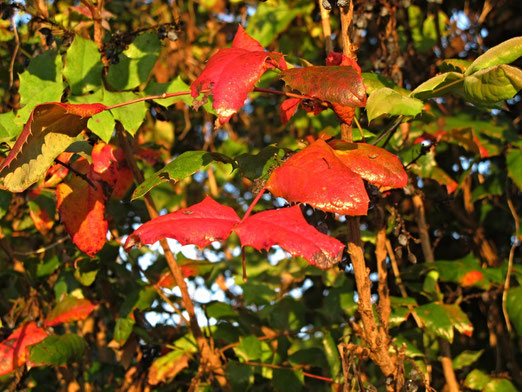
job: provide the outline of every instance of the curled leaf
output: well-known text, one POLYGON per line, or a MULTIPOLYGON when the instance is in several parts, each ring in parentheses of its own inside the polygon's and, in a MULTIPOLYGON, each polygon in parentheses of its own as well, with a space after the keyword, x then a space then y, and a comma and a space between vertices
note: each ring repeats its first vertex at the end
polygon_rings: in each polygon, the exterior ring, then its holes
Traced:
POLYGON ((300 256, 304 258, 312 265, 325 269, 330 267, 341 260, 344 245, 339 241, 320 232, 306 222, 298 205, 293 207, 261 212, 251 216, 234 227, 233 231, 237 233, 241 241, 242 246, 251 246, 259 250, 268 249, 277 244, 294 256, 300 256))
POLYGON ((0 167, 0 179, 4 188, 12 192, 21 192, 45 176, 46 171, 53 163, 55 158, 67 148, 81 131, 85 129, 89 118, 93 115, 107 109, 103 104, 88 104, 76 105, 64 103, 44 103, 35 107, 11 151, 0 167))

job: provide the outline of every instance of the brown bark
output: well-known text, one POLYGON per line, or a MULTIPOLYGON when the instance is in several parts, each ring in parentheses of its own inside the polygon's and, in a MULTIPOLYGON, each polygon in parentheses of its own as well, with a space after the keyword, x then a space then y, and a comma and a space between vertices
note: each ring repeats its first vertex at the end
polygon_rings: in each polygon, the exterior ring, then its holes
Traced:
MULTIPOLYGON (((200 352, 201 357, 200 368, 201 372, 209 374, 214 377, 223 389, 229 389, 228 382, 225 377, 224 368, 218 353, 204 335, 199 325, 195 314, 194 305, 189 295, 187 286, 182 274, 181 269, 177 263, 174 255, 170 249, 166 239, 161 239, 160 243, 169 267, 177 285, 180 289, 182 296, 182 302, 189 317, 189 326, 191 331, 194 336, 200 352)), ((132 147, 122 126, 118 123, 118 135, 120 143, 125 153, 127 162, 132 171, 138 185, 144 181, 143 175, 137 165, 133 154, 132 147)), ((151 196, 148 194, 144 196, 146 206, 151 219, 158 217, 158 213, 151 196)))

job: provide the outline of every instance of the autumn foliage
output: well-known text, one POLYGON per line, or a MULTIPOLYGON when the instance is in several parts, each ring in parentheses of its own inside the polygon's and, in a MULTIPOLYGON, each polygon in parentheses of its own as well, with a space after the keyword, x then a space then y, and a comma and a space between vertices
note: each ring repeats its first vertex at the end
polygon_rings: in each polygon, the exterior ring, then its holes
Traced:
MULTIPOLYGON (((5 93, 0 116, 0 228, 1 302, 0 385, 10 390, 48 388, 75 390, 273 390, 280 391, 379 390, 394 391, 471 390, 510 392, 522 386, 518 362, 522 324, 519 256, 522 147, 516 126, 520 107, 522 37, 492 38, 496 11, 477 13, 475 3, 457 11, 447 5, 402 5, 376 1, 318 2, 271 0, 254 4, 222 1, 176 3, 153 0, 127 9, 116 2, 86 2, 72 8, 64 1, 1 4, 0 53, 10 60, 8 72, 0 76, 0 87, 5 93), (466 17, 472 27, 464 28, 456 21, 466 17), (495 366, 487 361, 497 353, 495 366)), ((512 10, 502 2, 492 8, 512 10)))

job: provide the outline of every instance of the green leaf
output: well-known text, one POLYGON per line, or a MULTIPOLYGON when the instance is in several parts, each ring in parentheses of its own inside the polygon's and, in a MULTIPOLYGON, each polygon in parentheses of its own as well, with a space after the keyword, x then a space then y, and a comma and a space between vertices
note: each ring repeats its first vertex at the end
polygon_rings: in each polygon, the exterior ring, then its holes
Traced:
POLYGON ((152 81, 148 84, 145 90, 146 95, 159 95, 165 93, 175 93, 180 92, 187 91, 189 94, 176 97, 169 98, 163 99, 154 99, 153 101, 162 106, 167 107, 179 101, 186 103, 188 105, 192 106, 194 98, 190 94, 190 88, 181 78, 179 75, 177 78, 167 83, 159 83, 152 81))
POLYGON ((518 390, 509 380, 505 379, 503 379, 495 378, 488 382, 485 387, 484 386, 483 392, 517 392, 518 390))
MULTIPOLYGON (((424 357, 424 354, 407 339, 402 335, 397 335, 397 336, 393 338, 393 342, 396 347, 400 349, 404 344, 405 346, 405 353, 408 358, 420 358, 424 357)), ((395 355, 395 350, 390 344, 390 352, 393 352, 395 355)))
POLYGON ((81 95, 89 91, 99 88, 102 84, 102 72, 104 67, 97 46, 93 41, 87 40, 78 35, 76 35, 72 44, 67 51, 63 73, 71 88, 72 95, 81 95))
POLYGON ((482 390, 487 384, 491 379, 491 377, 482 371, 478 369, 474 369, 467 375, 464 384, 467 387, 474 390, 482 390))
POLYGON ((274 146, 267 146, 261 150, 258 154, 249 154, 247 153, 239 155, 236 159, 239 169, 243 175, 251 180, 254 180, 268 173, 269 170, 278 164, 285 154, 285 150, 274 146))
POLYGON ((114 334, 113 339, 121 346, 127 341, 131 334, 135 323, 134 319, 127 317, 120 317, 117 321, 114 330, 114 334))
POLYGON ((327 360, 322 350, 316 347, 312 347, 299 350, 292 354, 288 357, 288 361, 293 365, 304 365, 323 368, 328 364, 327 360))
POLYGON ((212 317, 216 319, 237 319, 237 313, 232 306, 226 303, 217 301, 211 303, 205 307, 206 313, 208 317, 212 317))
POLYGON ((244 336, 240 337, 238 346, 234 347, 234 350, 237 356, 241 358, 245 361, 249 361, 259 359, 262 353, 261 344, 258 338, 254 335, 244 336))
POLYGON ((415 116, 421 113, 423 106, 423 102, 415 98, 403 96, 403 95, 389 88, 382 88, 375 91, 369 96, 366 107, 368 119, 370 121, 383 115, 387 115, 396 116, 400 115, 409 116, 415 116))
POLYGON ((36 364, 41 364, 58 366, 67 364, 80 359, 84 353, 87 345, 84 339, 76 334, 69 333, 61 336, 49 336, 39 343, 30 348, 30 361, 36 364))
POLYGON ((453 360, 453 368, 456 370, 461 369, 464 367, 469 366, 478 360, 484 351, 485 350, 475 351, 465 350, 456 357, 453 360))
POLYGON ((115 120, 113 114, 108 111, 104 111, 93 116, 88 120, 87 127, 94 133, 98 136, 106 143, 108 143, 112 137, 114 131, 115 125, 115 120))
POLYGON ((341 364, 339 352, 334 340, 330 331, 325 331, 325 333, 322 341, 325 355, 329 365, 331 378, 335 380, 337 376, 341 370, 341 364))
POLYGON ((246 31, 251 37, 255 39, 264 47, 268 46, 277 36, 287 28, 294 18, 301 14, 309 14, 314 7, 314 4, 307 1, 298 1, 294 2, 290 5, 285 1, 269 0, 267 1, 258 3, 256 12, 249 19, 246 31))
POLYGON ((367 72, 363 72, 361 75, 366 89, 367 94, 370 95, 375 91, 385 87, 390 88, 406 96, 410 94, 410 91, 401 87, 396 84, 390 79, 380 74, 367 72))
POLYGON ((521 56, 522 56, 522 37, 515 37, 504 42, 490 49, 473 61, 464 74, 468 75, 472 74, 479 70, 502 64, 510 64, 521 56))
POLYGON ((466 98, 472 102, 481 105, 490 105, 504 100, 513 98, 522 87, 522 70, 508 65, 499 65, 483 69, 471 75, 465 77, 463 86, 466 98))
POLYGON ((226 374, 227 379, 230 383, 233 391, 237 391, 239 392, 246 391, 253 380, 253 376, 251 366, 249 365, 242 364, 238 362, 231 360, 227 363, 226 374))
POLYGON ((298 392, 302 390, 304 385, 304 377, 302 371, 298 370, 294 371, 290 369, 274 369, 273 373, 272 384, 275 390, 281 392, 298 392))
POLYGON ((423 100, 431 98, 443 96, 456 90, 460 87, 460 82, 464 80, 463 75, 455 72, 449 72, 440 74, 427 80, 412 91, 411 96, 423 100))
POLYGON ((509 148, 507 153, 506 158, 507 167, 509 176, 518 187, 518 188, 522 190, 522 150, 513 148, 509 148))
POLYGON ((414 310, 423 323, 425 328, 436 336, 441 337, 451 342, 453 341, 454 332, 452 323, 443 305, 442 305, 433 302, 419 307, 414 310))
POLYGON ((12 193, 7 191, 3 190, 0 189, 0 219, 4 217, 9 209, 9 206, 11 202, 12 198, 12 193))
POLYGON ((473 326, 467 316, 461 309, 458 304, 445 304, 441 306, 443 306, 454 328, 461 333, 470 337, 473 332, 473 326))
MULTIPOLYGON (((138 102, 132 104, 114 109, 110 109, 112 114, 116 120, 120 121, 126 131, 133 135, 135 134, 143 122, 147 111, 147 107, 145 102, 138 102)), ((108 106, 123 102, 130 101, 140 97, 138 95, 131 92, 115 93, 107 91, 104 91, 103 99, 103 103, 108 106)))
POLYGON ((235 162, 228 157, 219 153, 200 151, 188 151, 181 154, 174 160, 148 178, 141 184, 137 187, 132 196, 132 200, 142 197, 154 187, 164 182, 169 181, 177 182, 187 177, 204 168, 212 162, 217 161, 229 163, 235 166, 235 162))
POLYGON ((61 262, 59 258, 55 255, 48 260, 38 264, 36 268, 36 275, 38 278, 47 276, 54 272, 61 264, 61 262))
POLYGON ((446 59, 441 63, 440 67, 439 67, 442 72, 457 72, 464 73, 467 69, 471 63, 471 62, 466 60, 460 59, 446 59))
POLYGON ((62 56, 58 54, 57 50, 48 50, 37 56, 32 59, 31 60, 27 68, 27 72, 37 77, 42 80, 50 81, 58 83, 62 83, 62 73, 63 65, 62 56))
POLYGON ((117 90, 128 90, 136 88, 142 83, 148 80, 149 75, 159 55, 161 44, 156 34, 150 33, 139 35, 125 51, 119 55, 119 60, 118 64, 110 65, 107 76, 107 80, 112 87, 117 90))
POLYGON ((522 286, 519 286, 515 288, 510 288, 507 293, 506 300, 506 308, 510 321, 515 328, 519 336, 522 337, 522 306, 519 305, 522 303, 522 286))
POLYGON ((0 114, 0 143, 7 143, 11 141, 15 137, 19 135, 22 130, 23 126, 15 123, 15 113, 12 111, 0 114))
POLYGON ((84 286, 90 286, 94 282, 99 271, 99 264, 95 261, 91 259, 81 259, 76 263, 76 267, 74 272, 74 276, 78 282, 84 286))

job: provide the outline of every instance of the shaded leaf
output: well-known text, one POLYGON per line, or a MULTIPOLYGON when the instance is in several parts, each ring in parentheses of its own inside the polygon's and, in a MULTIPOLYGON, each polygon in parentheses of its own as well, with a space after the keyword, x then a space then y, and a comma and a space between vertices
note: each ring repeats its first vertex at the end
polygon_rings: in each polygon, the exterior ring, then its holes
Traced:
POLYGON ((500 65, 483 69, 468 76, 464 79, 464 90, 467 99, 474 103, 488 105, 514 97, 522 87, 522 70, 508 65, 500 65))
POLYGON ((0 178, 5 188, 13 192, 21 192, 42 178, 53 163, 55 158, 67 148, 81 131, 85 129, 89 117, 104 110, 105 106, 101 104, 93 104, 75 105, 63 103, 47 103, 36 106, 11 151, 0 167, 0 178))
POLYGON ((476 362, 480 357, 484 351, 484 350, 475 351, 465 350, 464 351, 454 358, 452 362, 453 364, 453 368, 456 370, 469 366, 476 362))
POLYGON ((384 87, 373 92, 368 99, 366 106, 368 121, 370 121, 383 115, 387 115, 396 116, 400 115, 409 116, 415 116, 420 114, 424 105, 423 102, 415 98, 405 96, 389 88, 384 87))
POLYGON ((309 225, 303 217, 299 206, 261 212, 249 217, 232 229, 240 238, 242 246, 251 246, 259 250, 268 249, 274 245, 278 245, 294 256, 300 256, 304 258, 312 265, 325 269, 330 267, 341 260, 344 245, 335 239, 319 232, 313 226, 309 225))
POLYGON ((63 73, 70 85, 72 94, 80 95, 100 87, 102 84, 102 72, 104 67, 101 61, 101 56, 96 45, 93 41, 85 39, 75 34, 73 42, 67 51, 63 73))
POLYGON ((512 382, 506 379, 495 378, 488 382, 485 387, 484 386, 483 392, 515 392, 519 391, 513 384, 512 382))
POLYGON ((512 288, 508 290, 506 298, 506 308, 510 321, 513 325, 519 336, 522 336, 522 308, 520 305, 522 302, 522 286, 517 286, 519 287, 512 288))
POLYGON ((473 369, 466 377, 464 384, 467 387, 474 390, 482 390, 487 384, 491 379, 491 377, 482 371, 478 369, 473 369))
POLYGON ((87 344, 83 338, 73 333, 69 333, 59 336, 49 336, 36 345, 30 348, 30 362, 36 365, 52 365, 56 366, 63 365, 79 360, 83 355, 87 347, 87 344))
POLYGON ((447 313, 442 305, 433 302, 428 304, 420 306, 414 310, 423 323, 425 328, 436 336, 441 337, 447 340, 451 343, 454 335, 452 323, 447 313))
POLYGON ((287 201, 305 203, 325 211, 349 215, 366 215, 369 200, 361 177, 349 169, 335 154, 333 148, 320 139, 291 157, 279 167, 275 169, 267 182, 266 187, 274 196, 285 198, 287 201))
POLYGON ((61 300, 53 309, 46 319, 45 326, 50 327, 63 323, 85 319, 97 306, 93 304, 88 300, 78 298, 68 295, 61 300))
POLYGON ((159 55, 161 48, 161 44, 159 39, 155 33, 145 33, 140 35, 130 44, 128 48, 119 55, 119 62, 110 66, 107 75, 107 80, 112 87, 116 90, 129 90, 137 87, 148 79, 150 73, 159 55))
POLYGON ((467 69, 465 73, 467 75, 472 74, 479 70, 502 64, 510 64, 522 55, 522 37, 516 37, 505 41, 498 45, 490 49, 473 61, 471 65, 467 69))
POLYGON ((148 377, 148 382, 153 385, 156 385, 161 382, 165 382, 174 379, 178 373, 187 367, 190 359, 190 356, 183 351, 179 350, 174 350, 154 360, 154 361, 150 367, 148 377))
POLYGON ((285 70, 281 72, 280 76, 290 88, 300 91, 303 94, 322 101, 353 107, 363 107, 366 103, 366 90, 360 72, 351 66, 309 66, 311 67, 296 68, 285 70))
POLYGON ((411 96, 423 100, 431 98, 438 97, 454 92, 460 87, 460 81, 464 80, 463 75, 456 72, 449 72, 440 74, 425 81, 411 92, 411 96))
POLYGON ((113 339, 121 346, 127 341, 131 334, 134 326, 135 322, 134 318, 129 316, 129 317, 119 317, 115 325, 113 339))
MULTIPOLYGON (((165 93, 173 93, 185 91, 189 92, 190 88, 181 78, 180 75, 173 80, 167 83, 157 83, 152 81, 146 86, 145 93, 148 95, 157 95, 165 93)), ((154 99, 153 101, 162 106, 167 107, 179 101, 181 101, 188 105, 192 106, 194 100, 195 99, 188 94, 182 96, 163 99, 154 99)))
POLYGON ((382 191, 394 188, 401 188, 406 186, 408 178, 403 166, 398 157, 382 148, 368 144, 362 143, 350 143, 339 140, 334 140, 328 144, 334 149, 335 155, 348 167, 354 172, 359 175, 365 180, 381 188, 382 191))
POLYGON ((16 329, 7 339, 0 343, 0 376, 7 374, 25 363, 29 354, 28 350, 28 346, 38 343, 47 337, 47 333, 42 329, 37 326, 35 322, 30 322, 16 329))
POLYGON ((282 392, 298 392, 302 390, 304 385, 304 378, 303 374, 301 370, 283 369, 274 369, 273 373, 272 382, 275 391, 282 392))
POLYGON ((511 148, 507 150, 506 159, 507 167, 509 176, 518 187, 520 189, 522 189, 522 150, 520 149, 511 148))
POLYGON ((471 64, 471 62, 467 60, 453 58, 453 59, 444 59, 439 67, 442 72, 457 72, 464 73, 471 64))
POLYGON ((247 390, 250 380, 252 376, 252 371, 251 366, 240 363, 236 361, 230 360, 227 362, 226 375, 227 379, 230 383, 234 391, 243 391, 247 390))
POLYGON ((287 99, 281 104, 280 111, 280 116, 282 124, 286 124, 295 113, 296 112, 298 107, 301 102, 301 99, 293 98, 289 98, 291 99, 287 99))
POLYGON ((235 162, 225 155, 213 152, 197 151, 188 151, 181 154, 167 165, 150 176, 142 183, 137 187, 132 196, 132 200, 142 197, 154 187, 164 182, 171 181, 176 182, 187 177, 204 168, 212 162, 217 161, 229 163, 235 166, 235 162))
POLYGON ((125 244, 125 249, 127 250, 136 245, 151 244, 163 238, 171 238, 175 239, 184 245, 189 244, 195 244, 200 247, 204 247, 214 241, 218 241, 227 238, 235 224, 239 222, 239 218, 235 211, 231 208, 218 203, 211 198, 207 196, 203 201, 190 207, 182 209, 172 213, 158 217, 144 224, 130 235, 125 244))
POLYGON ((85 158, 80 158, 71 166, 77 171, 87 176, 96 186, 96 190, 82 178, 76 175, 72 175, 67 181, 60 184, 56 187, 57 204, 61 220, 64 224, 67 231, 78 248, 89 255, 94 256, 104 245, 106 241, 106 235, 108 228, 108 223, 105 217, 105 204, 106 198, 100 183, 96 183, 95 174, 93 168, 85 158))
MULTIPOLYGON (((192 97, 197 98, 202 90, 210 89, 214 99, 213 108, 217 111, 219 124, 225 124, 235 112, 242 106, 248 95, 253 89, 255 84, 267 69, 276 67, 286 70, 286 64, 281 54, 272 52, 265 52, 262 46, 245 32, 240 25, 230 48, 222 49, 210 58, 204 70, 191 85, 192 97)), ((195 107, 200 106, 196 103, 195 107)))
POLYGON ((41 234, 45 236, 53 226, 54 224, 55 207, 54 200, 39 189, 28 193, 28 204, 30 215, 35 227, 41 234))
POLYGON ((278 164, 279 160, 283 159, 286 150, 273 146, 267 146, 258 153, 256 154, 250 154, 246 153, 239 156, 236 159, 239 169, 243 175, 251 180, 254 180, 267 174, 270 170, 272 168, 278 164))

